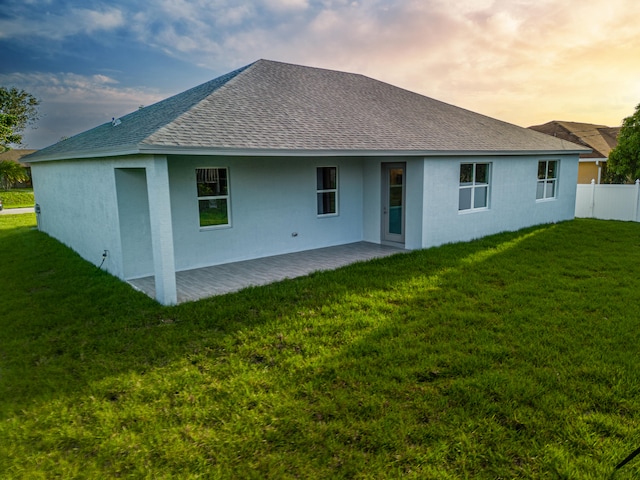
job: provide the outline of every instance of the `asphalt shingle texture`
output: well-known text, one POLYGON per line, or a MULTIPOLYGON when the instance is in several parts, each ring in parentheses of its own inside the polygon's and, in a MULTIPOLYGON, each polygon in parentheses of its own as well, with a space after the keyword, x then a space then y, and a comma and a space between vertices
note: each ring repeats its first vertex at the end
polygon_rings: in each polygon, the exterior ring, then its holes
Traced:
POLYGON ((121 118, 121 125, 113 126, 110 122, 44 149, 30 157, 29 161, 45 160, 63 156, 73 158, 81 153, 96 151, 99 156, 110 149, 143 149, 147 147, 166 147, 168 152, 175 147, 198 150, 207 149, 264 150, 368 152, 476 152, 577 151, 582 148, 574 144, 482 115, 360 75, 264 60, 259 61, 121 118))

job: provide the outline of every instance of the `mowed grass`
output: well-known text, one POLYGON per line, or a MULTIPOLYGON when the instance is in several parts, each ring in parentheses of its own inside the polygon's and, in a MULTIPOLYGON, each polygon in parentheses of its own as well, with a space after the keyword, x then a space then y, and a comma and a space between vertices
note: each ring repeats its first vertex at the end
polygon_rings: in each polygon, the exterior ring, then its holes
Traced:
POLYGON ((34 215, 0 217, 0 478, 349 478, 492 479, 505 478, 628 479, 640 476, 640 456, 616 472, 614 466, 640 445, 640 223, 579 220, 497 235, 477 241, 409 253, 175 307, 163 307, 83 260, 60 244, 34 229, 34 215))
POLYGON ((33 189, 15 189, 6 191, 0 189, 0 199, 2 200, 4 208, 17 208, 30 207, 34 206, 34 196, 33 189))

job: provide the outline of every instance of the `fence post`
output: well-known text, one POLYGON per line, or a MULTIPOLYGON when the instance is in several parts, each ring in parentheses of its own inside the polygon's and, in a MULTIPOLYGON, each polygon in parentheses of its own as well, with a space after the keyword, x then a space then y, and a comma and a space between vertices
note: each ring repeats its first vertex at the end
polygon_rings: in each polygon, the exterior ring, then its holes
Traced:
POLYGON ((595 197, 595 179, 591 179, 591 192, 590 213, 590 218, 594 218, 595 197))
POLYGON ((634 213, 634 219, 637 223, 640 219, 638 215, 640 209, 639 205, 640 199, 640 179, 636 179, 635 183, 636 191, 636 195, 634 213))

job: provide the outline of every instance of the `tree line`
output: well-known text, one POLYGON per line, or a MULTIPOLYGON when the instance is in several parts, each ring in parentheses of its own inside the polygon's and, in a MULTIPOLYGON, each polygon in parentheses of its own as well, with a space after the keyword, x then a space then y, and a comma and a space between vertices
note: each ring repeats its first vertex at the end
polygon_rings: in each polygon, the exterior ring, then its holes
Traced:
MULTIPOLYGON (((33 125, 38 119, 38 110, 39 100, 27 91, 13 87, 9 88, 0 85, 0 153, 10 149, 12 145, 18 146, 22 144, 22 135, 27 126, 33 125)), ((26 181, 29 177, 26 169, 16 162, 3 159, 0 163, 0 188, 7 190, 15 183, 26 181)))
POLYGON ((607 168, 606 181, 609 183, 632 183, 636 179, 640 179, 640 103, 636 107, 634 114, 624 119, 617 140, 617 146, 610 152, 607 163, 607 168))

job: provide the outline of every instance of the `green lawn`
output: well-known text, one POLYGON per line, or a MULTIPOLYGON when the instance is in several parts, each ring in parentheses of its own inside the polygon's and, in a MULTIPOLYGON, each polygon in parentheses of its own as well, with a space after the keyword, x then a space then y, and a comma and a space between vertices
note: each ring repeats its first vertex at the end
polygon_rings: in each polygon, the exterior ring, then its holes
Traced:
POLYGON ((5 208, 11 208, 34 207, 34 196, 33 189, 15 189, 6 191, 0 189, 0 198, 3 202, 5 208))
POLYGON ((613 474, 615 465, 640 445, 640 223, 577 220, 378 260, 175 307, 161 306, 86 262, 57 242, 33 229, 34 215, 0 216, 0 478, 59 478, 275 478, 566 479, 637 478, 640 474, 640 456, 613 474))

